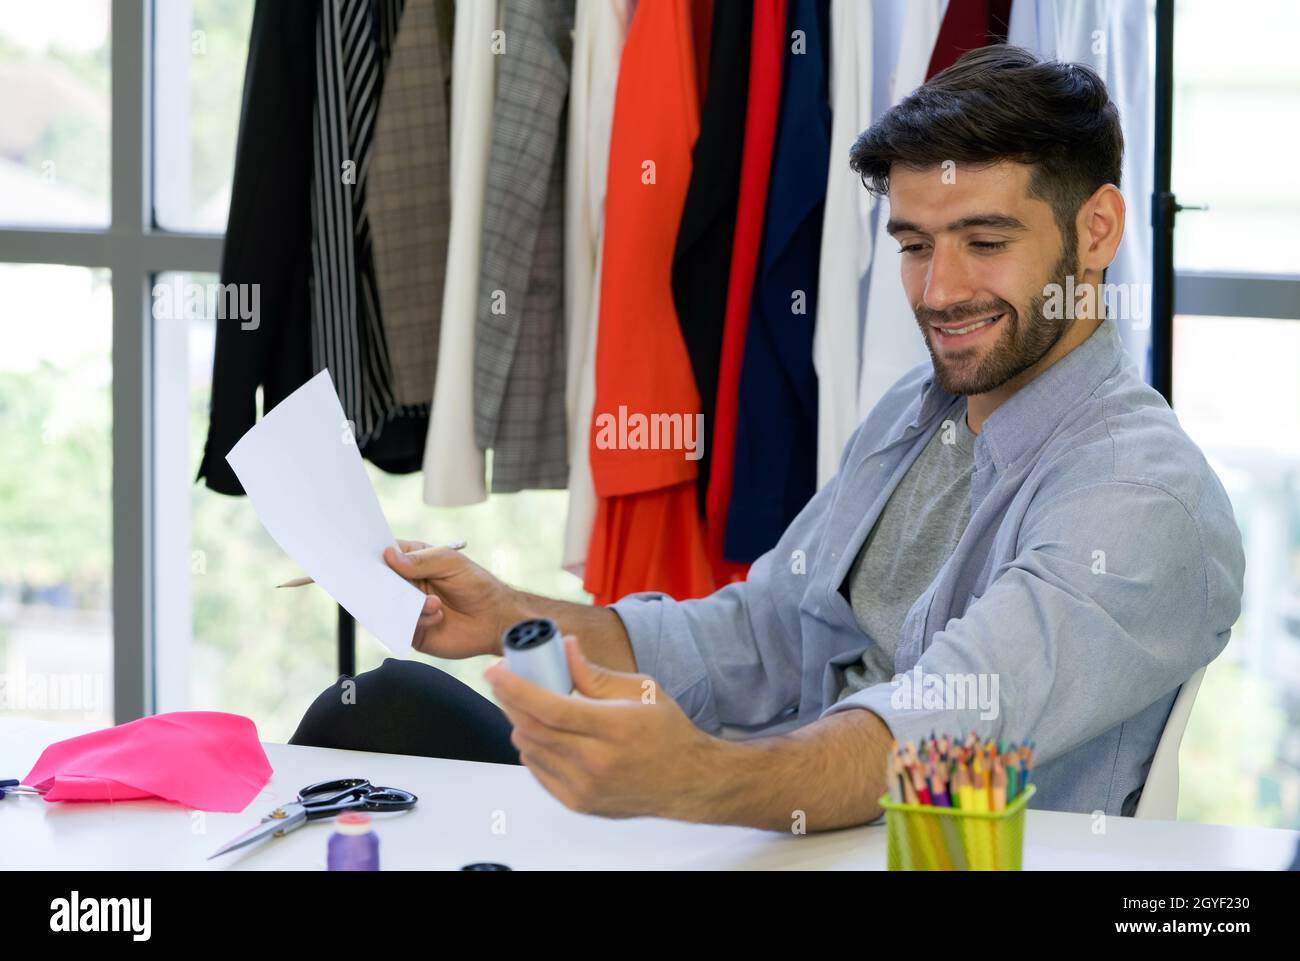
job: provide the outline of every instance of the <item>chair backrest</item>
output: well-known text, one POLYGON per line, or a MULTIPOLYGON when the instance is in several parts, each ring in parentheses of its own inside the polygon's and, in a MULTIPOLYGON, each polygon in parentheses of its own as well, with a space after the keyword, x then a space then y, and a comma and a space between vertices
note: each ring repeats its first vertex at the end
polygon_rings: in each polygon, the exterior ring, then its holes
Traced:
POLYGON ((1135 818, 1176 821, 1179 789, 1179 752, 1181 741, 1206 669, 1201 667, 1182 685, 1172 707, 1155 752, 1135 813, 1135 818))

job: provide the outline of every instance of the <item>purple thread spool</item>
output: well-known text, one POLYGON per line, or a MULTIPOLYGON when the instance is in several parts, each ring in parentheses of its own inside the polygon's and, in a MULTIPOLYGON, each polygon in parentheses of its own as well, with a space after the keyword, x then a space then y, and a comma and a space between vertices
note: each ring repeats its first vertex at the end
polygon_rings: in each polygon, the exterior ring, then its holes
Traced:
POLYGON ((327 851, 327 869, 333 871, 379 871, 379 838, 372 828, 370 815, 362 812, 345 812, 336 818, 335 829, 329 839, 327 851))

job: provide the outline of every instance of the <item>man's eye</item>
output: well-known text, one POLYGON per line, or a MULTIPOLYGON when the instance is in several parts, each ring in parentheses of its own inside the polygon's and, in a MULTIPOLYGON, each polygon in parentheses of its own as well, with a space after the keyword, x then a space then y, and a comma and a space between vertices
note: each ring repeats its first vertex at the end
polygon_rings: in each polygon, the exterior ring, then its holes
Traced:
POLYGON ((1007 241, 1001 241, 993 242, 991 241, 973 241, 972 246, 986 251, 1001 250, 1007 247, 1007 241))
POLYGON ((924 245, 917 243, 915 244, 907 244, 900 247, 900 253, 916 253, 924 249, 924 245))

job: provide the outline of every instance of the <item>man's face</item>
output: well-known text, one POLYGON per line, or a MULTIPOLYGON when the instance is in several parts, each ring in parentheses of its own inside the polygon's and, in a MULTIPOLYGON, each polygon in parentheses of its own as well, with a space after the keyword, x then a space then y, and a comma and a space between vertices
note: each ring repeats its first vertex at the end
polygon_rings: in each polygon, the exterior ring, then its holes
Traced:
POLYGON ((939 385, 950 393, 970 395, 993 391, 1040 360, 1073 322, 1067 317, 1055 320, 1043 316, 1044 285, 1065 282, 1066 274, 1077 274, 1074 251, 1062 251, 1062 238, 1048 203, 1029 196, 1030 167, 1006 162, 982 169, 956 168, 945 178, 942 167, 914 170, 895 168, 890 175, 890 217, 888 229, 902 249, 902 283, 930 352, 939 385))

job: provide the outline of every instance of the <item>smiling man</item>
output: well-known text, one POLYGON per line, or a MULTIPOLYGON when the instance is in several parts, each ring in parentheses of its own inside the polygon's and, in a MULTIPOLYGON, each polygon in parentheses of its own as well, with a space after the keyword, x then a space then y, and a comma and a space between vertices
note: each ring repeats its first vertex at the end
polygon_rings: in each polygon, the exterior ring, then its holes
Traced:
MULTIPOLYGON (((854 145, 850 161, 868 188, 889 196, 888 230, 902 249, 902 282, 932 358, 896 383, 850 438, 838 475, 820 490, 745 580, 695 601, 642 592, 597 609, 514 591, 457 552, 407 543, 387 561, 429 594, 414 645, 441 658, 500 653, 503 629, 527 616, 549 616, 561 624, 578 697, 550 694, 496 665, 487 672, 501 710, 431 666, 395 659, 358 678, 352 704, 331 687, 311 706, 294 742, 525 763, 553 795, 572 809, 615 817, 648 815, 810 832, 860 824, 879 816, 887 746, 937 732, 1036 743, 1035 808, 1132 815, 1179 685, 1219 654, 1239 613, 1244 562, 1230 500, 1161 397, 1141 380, 1096 292, 1124 233, 1119 120, 1099 77, 1085 66, 1040 62, 1023 50, 1001 46, 972 51, 884 115, 854 145), (1045 307, 1066 288, 1093 293, 1062 312, 1045 307)), ((907 318, 871 317, 869 323, 908 323, 907 318)))

